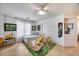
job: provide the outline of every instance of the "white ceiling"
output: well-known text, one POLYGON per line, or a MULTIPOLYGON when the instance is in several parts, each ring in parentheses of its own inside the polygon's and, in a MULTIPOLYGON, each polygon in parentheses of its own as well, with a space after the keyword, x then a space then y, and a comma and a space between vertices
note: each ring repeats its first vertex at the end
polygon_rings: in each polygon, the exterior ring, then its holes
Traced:
POLYGON ((32 3, 34 4, 30 3, 2 3, 4 4, 0 4, 0 9, 2 13, 9 15, 18 17, 26 19, 28 17, 30 17, 29 21, 30 20, 34 20, 35 21, 42 20, 47 18, 52 17, 55 15, 61 14, 65 14, 66 16, 73 15, 75 16, 79 15, 79 4, 73 3, 68 3, 70 4, 66 3, 54 3, 50 4, 50 2, 46 7, 49 9, 45 12, 47 12, 47 15, 44 15, 42 16, 38 14, 36 9, 35 8, 35 7, 39 7, 39 9, 41 5, 45 5, 41 3, 36 4, 32 3))

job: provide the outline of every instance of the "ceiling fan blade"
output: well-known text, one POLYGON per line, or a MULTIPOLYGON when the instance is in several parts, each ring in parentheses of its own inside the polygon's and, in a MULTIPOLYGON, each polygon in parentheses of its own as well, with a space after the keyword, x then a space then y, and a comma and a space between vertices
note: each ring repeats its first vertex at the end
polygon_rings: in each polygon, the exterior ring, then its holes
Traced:
POLYGON ((48 4, 49 3, 45 3, 42 7, 42 10, 46 11, 47 9, 48 11, 48 6, 47 8, 48 4))
POLYGON ((47 6, 48 4, 49 3, 44 3, 41 7, 43 8, 47 6))
POLYGON ((37 7, 33 7, 37 10, 40 10, 42 8, 37 7))
POLYGON ((38 10, 47 10, 48 8, 47 7, 48 3, 43 3, 45 4, 33 4, 35 5, 35 9, 38 10))

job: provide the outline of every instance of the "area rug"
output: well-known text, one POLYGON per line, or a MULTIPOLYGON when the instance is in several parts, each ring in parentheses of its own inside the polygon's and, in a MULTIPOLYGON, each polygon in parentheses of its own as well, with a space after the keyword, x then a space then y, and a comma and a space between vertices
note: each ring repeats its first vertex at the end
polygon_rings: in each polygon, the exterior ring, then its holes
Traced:
POLYGON ((25 46, 33 56, 44 56, 56 46, 56 45, 55 43, 51 49, 49 49, 45 44, 44 46, 41 50, 37 52, 32 50, 28 45, 24 44, 25 46))

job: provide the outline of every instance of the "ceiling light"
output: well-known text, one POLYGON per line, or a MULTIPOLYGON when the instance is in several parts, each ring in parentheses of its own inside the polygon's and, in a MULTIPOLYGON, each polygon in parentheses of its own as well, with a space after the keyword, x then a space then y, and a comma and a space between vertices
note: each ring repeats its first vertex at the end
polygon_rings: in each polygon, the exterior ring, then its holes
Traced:
POLYGON ((46 7, 43 8, 44 10, 48 10, 48 8, 46 7))
POLYGON ((47 13, 45 11, 41 10, 37 12, 39 13, 38 14, 42 15, 46 15, 47 13))

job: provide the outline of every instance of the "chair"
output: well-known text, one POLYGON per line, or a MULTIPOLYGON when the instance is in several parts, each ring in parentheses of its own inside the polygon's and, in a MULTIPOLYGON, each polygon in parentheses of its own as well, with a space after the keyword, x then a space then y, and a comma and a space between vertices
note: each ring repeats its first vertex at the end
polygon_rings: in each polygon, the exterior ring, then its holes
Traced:
POLYGON ((2 48, 4 46, 4 42, 3 38, 0 38, 0 47, 2 48))
POLYGON ((42 36, 38 37, 38 38, 35 42, 35 43, 34 47, 32 43, 29 39, 28 41, 28 44, 31 49, 32 47, 32 50, 36 51, 40 51, 44 45, 44 36, 42 36))
POLYGON ((52 37, 47 37, 44 41, 44 42, 47 46, 50 50, 56 43, 53 42, 51 38, 52 37))
POLYGON ((32 48, 33 51, 37 51, 36 52, 41 50, 44 45, 45 44, 38 45, 34 45, 34 47, 31 41, 30 40, 28 44, 30 48, 32 48))
POLYGON ((10 35, 6 35, 4 39, 5 45, 8 45, 16 43, 15 42, 15 37, 13 37, 13 34, 8 34, 10 35))

